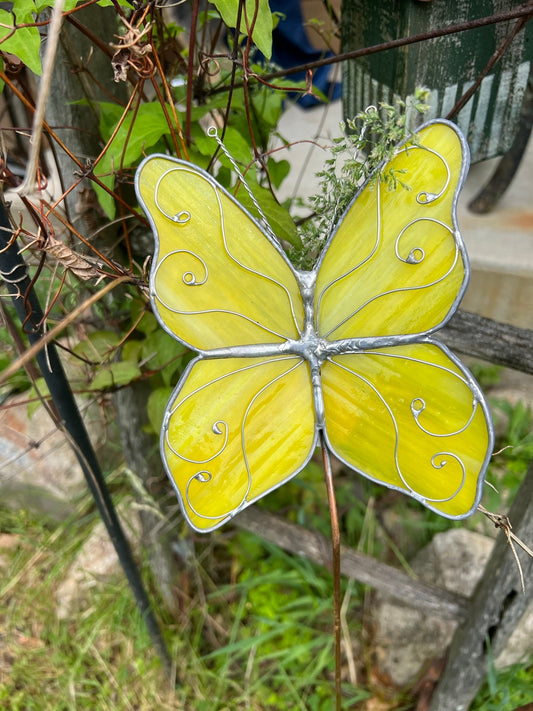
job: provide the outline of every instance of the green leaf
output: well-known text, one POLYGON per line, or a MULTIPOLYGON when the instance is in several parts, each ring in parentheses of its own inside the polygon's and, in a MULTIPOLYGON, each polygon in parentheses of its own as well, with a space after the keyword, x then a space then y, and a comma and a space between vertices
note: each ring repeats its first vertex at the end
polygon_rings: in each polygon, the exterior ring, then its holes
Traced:
MULTIPOLYGON (((106 141, 110 139, 114 129, 118 123, 123 113, 123 107, 118 104, 110 102, 98 102, 98 108, 100 115, 99 127, 103 139, 106 141)), ((77 103, 84 105, 89 105, 88 99, 80 99, 77 103)))
MULTIPOLYGON (((248 184, 259 204, 265 214, 272 229, 279 239, 284 240, 297 247, 301 246, 299 235, 295 224, 287 209, 278 203, 272 194, 268 189, 262 187, 257 183, 257 179, 253 171, 249 171, 246 177, 248 184)), ((241 203, 253 216, 257 218, 257 211, 245 189, 242 186, 237 193, 237 198, 241 203)))
MULTIPOLYGON (((145 149, 149 148, 159 141, 161 137, 170 133, 170 129, 161 106, 157 103, 149 103, 140 106, 137 113, 130 112, 125 118, 104 155, 95 168, 94 174, 108 187, 112 189, 114 185, 114 171, 122 167, 130 167, 140 159, 145 149)), ((95 191, 102 207, 110 219, 114 219, 115 211, 114 199, 101 186, 95 185, 95 191)), ((108 118, 118 112, 115 104, 101 104, 101 128, 104 135, 103 125, 108 128, 108 118)), ((167 104, 168 114, 173 115, 167 104)), ((120 117, 114 123, 115 127, 118 123, 120 117)))
POLYGON ((131 361, 137 363, 142 360, 141 355, 142 348, 143 346, 143 342, 138 340, 130 339, 123 346, 121 352, 121 356, 124 361, 131 361))
MULTIPOLYGON (((244 166, 248 166, 252 159, 252 154, 250 146, 248 142, 236 128, 228 126, 224 134, 224 144, 234 160, 244 166)), ((198 132, 195 138, 196 145, 199 151, 202 155, 211 157, 215 153, 217 146, 215 139, 203 133, 198 132)), ((221 152, 218 157, 222 164, 233 170, 230 160, 221 152)))
POLYGON ((261 122, 268 124, 268 126, 273 128, 277 126, 282 112, 283 102, 287 94, 282 91, 263 88, 259 91, 252 93, 252 104, 261 122))
MULTIPOLYGON (((253 19, 257 2, 258 8, 256 20, 251 38, 258 48, 267 59, 270 59, 272 51, 272 37, 273 23, 272 14, 267 0, 246 0, 246 14, 249 24, 253 19)), ((239 0, 210 0, 217 8, 225 24, 230 28, 236 28, 238 12, 239 0)), ((246 22, 244 16, 241 18, 240 31, 246 33, 246 22)))
POLYGON ((102 390, 113 387, 125 386, 141 376, 141 371, 137 364, 130 361, 119 361, 111 363, 104 367, 99 369, 90 385, 90 390, 102 390))
MULTIPOLYGON (((273 230, 280 239, 287 241, 295 246, 301 246, 296 226, 288 211, 276 201, 271 192, 258 184, 255 169, 251 169, 245 174, 246 181, 267 217, 273 230)), ((251 160, 251 151, 249 145, 240 132, 229 126, 224 137, 224 142, 233 158, 242 164, 248 165, 251 160)), ((213 139, 205 135, 197 135, 196 140, 197 149, 204 155, 214 155, 213 139)), ((253 216, 257 217, 257 211, 246 190, 241 186, 238 191, 236 198, 253 216)), ((286 161, 279 161, 278 176, 282 179, 288 173, 289 165, 286 161)), ((223 166, 231 168, 231 164, 226 156, 220 154, 220 162, 223 166)))
MULTIPOLYGON (((97 196, 98 201, 104 213, 108 216, 110 220, 114 219, 116 210, 115 200, 113 196, 103 188, 95 183, 93 184, 93 188, 97 196)), ((112 191, 114 187, 115 180, 114 175, 110 175, 106 176, 99 176, 99 180, 108 188, 112 191)))
MULTIPOLYGON (((33 14, 42 9, 42 6, 37 7, 36 3, 32 0, 18 0, 13 4, 13 8, 16 19, 16 25, 28 22, 34 22, 33 14)), ((48 2, 47 6, 53 5, 53 2, 48 2)))
MULTIPOLYGON (((42 72, 42 66, 39 52, 40 46, 40 35, 37 27, 21 27, 13 30, 13 15, 5 10, 0 10, 0 40, 2 52, 7 52, 16 56, 33 72, 39 76, 42 72)), ((32 14, 28 10, 31 4, 31 10, 35 13, 35 6, 33 2, 29 3, 25 0, 20 0, 20 8, 17 2, 16 19, 17 23, 33 22, 32 14)))
MULTIPOLYGON (((159 324, 155 315, 151 312, 145 311, 143 318, 139 322, 136 327, 141 333, 148 335, 153 332, 159 328, 159 324)), ((132 318, 136 318, 135 312, 132 312, 132 318)))
POLYGON ((275 161, 274 159, 270 157, 267 162, 267 168, 270 179, 275 187, 279 188, 284 179, 286 178, 290 171, 290 163, 286 160, 275 161))
POLYGON ((172 392, 173 388, 168 386, 155 389, 150 395, 147 402, 147 413, 152 430, 157 434, 161 429, 163 420, 164 410, 172 392))
POLYGON ((30 388, 27 395, 27 399, 29 400, 27 407, 27 414, 30 419, 36 411, 43 405, 39 397, 40 396, 45 398, 49 397, 50 393, 44 377, 40 377, 35 381, 35 385, 30 388))
POLYGON ((173 374, 180 367, 181 363, 180 358, 184 351, 184 347, 179 344, 168 334, 160 328, 150 334, 143 343, 141 354, 143 362, 147 358, 146 367, 150 370, 161 370, 161 374, 165 385, 169 385, 173 374))
MULTIPOLYGON (((2 390, 5 387, 8 392, 19 392, 28 389, 30 385, 27 373, 23 368, 12 375, 6 382, 2 384, 2 390)), ((13 354, 1 353, 0 356, 0 373, 10 366, 13 360, 13 354)), ((0 340, 2 336, 0 333, 0 340)))
MULTIPOLYGON (((115 2, 112 0, 98 0, 97 5, 101 7, 115 6, 115 2)), ((133 6, 133 3, 126 0, 118 0, 118 3, 122 8, 130 10, 133 6)))
MULTIPOLYGON (((46 8, 53 8, 54 4, 54 0, 35 0, 35 8, 38 14, 39 13, 46 8)), ((74 9, 79 2, 79 0, 65 0, 63 12, 66 12, 74 9)))
POLYGON ((118 334, 112 331, 104 330, 98 330, 89 334, 85 340, 78 343, 73 349, 75 354, 92 362, 99 363, 110 358, 119 342, 120 338, 118 334))

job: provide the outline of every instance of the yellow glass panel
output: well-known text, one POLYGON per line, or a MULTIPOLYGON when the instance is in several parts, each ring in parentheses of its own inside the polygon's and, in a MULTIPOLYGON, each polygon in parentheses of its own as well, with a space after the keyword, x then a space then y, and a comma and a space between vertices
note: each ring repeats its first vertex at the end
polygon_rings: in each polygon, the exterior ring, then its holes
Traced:
POLYGON ((188 345, 198 350, 205 350, 232 345, 281 342, 289 338, 297 338, 303 326, 303 306, 298 286, 289 264, 246 213, 223 190, 216 182, 194 166, 156 155, 145 162, 137 177, 138 191, 159 241, 152 270, 152 285, 153 299, 160 316, 166 327, 188 345))
POLYGON ((168 471, 176 486, 184 514, 195 529, 202 531, 211 530, 254 501, 291 478, 306 464, 315 447, 315 429, 311 385, 308 364, 298 356, 270 358, 235 358, 195 361, 168 403, 169 418, 162 432, 164 456, 168 471))
POLYGON ((465 517, 476 507, 481 491, 483 470, 492 449, 492 436, 489 431, 483 406, 469 386, 465 372, 437 344, 422 343, 335 357, 324 365, 322 372, 327 439, 333 452, 349 466, 379 483, 410 493, 437 512, 450 517, 465 517))
POLYGON ((455 131, 447 125, 436 123, 419 133, 419 147, 403 148, 382 171, 382 175, 394 173, 408 188, 398 185, 394 191, 378 180, 367 185, 344 217, 326 252, 318 273, 316 291, 317 328, 320 335, 331 340, 345 338, 420 333, 430 330, 444 320, 460 290, 466 275, 461 254, 454 240, 453 206, 462 164, 461 143, 455 131))

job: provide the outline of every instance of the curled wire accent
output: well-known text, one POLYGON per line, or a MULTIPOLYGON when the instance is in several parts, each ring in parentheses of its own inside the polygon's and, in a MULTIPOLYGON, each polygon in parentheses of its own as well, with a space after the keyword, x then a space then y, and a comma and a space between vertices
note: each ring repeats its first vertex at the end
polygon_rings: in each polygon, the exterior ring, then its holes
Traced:
POLYGON ((427 217, 418 217, 404 226, 396 238, 395 247, 395 253, 397 258, 404 263, 416 265, 424 261, 426 255, 424 249, 420 247, 415 247, 411 249, 407 257, 402 257, 399 250, 400 241, 408 229, 421 222, 431 222, 439 225, 445 228, 455 239, 455 233, 453 229, 445 223, 435 218, 427 217))
POLYGON ((421 205, 428 205, 439 199, 447 191, 451 178, 451 172, 449 164, 442 154, 437 151, 426 146, 411 145, 408 150, 418 149, 427 151, 437 157, 442 163, 446 171, 446 177, 445 184, 438 193, 434 193, 427 191, 421 191, 416 198, 417 202, 421 205))
POLYGON ((154 199, 156 206, 162 215, 173 222, 179 224, 186 224, 191 218, 191 213, 186 210, 182 210, 172 215, 166 212, 161 206, 159 202, 159 196, 158 198, 160 183, 169 174, 180 169, 177 168, 170 168, 159 177, 154 188, 154 199))
MULTIPOLYGON (((446 459, 437 464, 437 458, 446 455, 455 460, 460 466, 462 473, 459 484, 450 495, 437 498, 431 498, 422 494, 409 484, 407 476, 402 470, 399 458, 400 432, 398 421, 390 404, 376 386, 366 377, 347 366, 329 357, 328 361, 343 370, 349 373, 369 387, 379 399, 385 408, 391 420, 395 435, 394 448, 394 460, 396 473, 408 493, 416 499, 422 502, 444 503, 451 500, 456 497, 463 487, 466 479, 466 468, 461 458, 454 454, 449 452, 437 452, 431 456, 431 465, 436 469, 441 469, 449 463, 446 459)), ((444 436, 451 436, 456 433, 450 433, 444 436)), ((434 365, 431 362, 427 365, 434 365)), ((410 358, 409 360, 419 360, 410 358)))
MULTIPOLYGON (((207 264, 200 256, 190 250, 180 249, 168 253, 158 263, 154 270, 154 282, 156 278, 160 267, 170 258, 178 254, 187 254, 200 262, 204 271, 204 277, 199 280, 194 272, 190 270, 183 272, 182 277, 182 282, 187 286, 199 286, 203 285, 207 282, 209 275, 207 264)), ((172 307, 166 304, 157 292, 157 289, 155 295, 162 304, 169 310, 173 311, 172 307)))
POLYGON ((187 481, 185 488, 185 503, 192 512, 201 519, 217 521, 229 517, 235 516, 246 504, 252 485, 253 476, 249 460, 247 448, 246 428, 250 413, 257 401, 268 389, 302 365, 303 361, 300 357, 295 364, 293 356, 279 358, 267 359, 241 367, 217 377, 197 388, 172 408, 165 422, 165 441, 170 450, 183 461, 195 464, 207 464, 220 456, 227 448, 229 437, 229 425, 223 420, 217 420, 212 427, 213 434, 224 435, 224 442, 212 456, 204 460, 197 460, 186 457, 172 446, 169 439, 169 426, 171 417, 176 413, 183 404, 205 389, 234 375, 259 368, 270 363, 282 361, 290 361, 289 367, 279 374, 273 377, 255 392, 245 407, 240 425, 240 447, 242 455, 242 463, 246 472, 246 485, 238 503, 229 510, 222 511, 215 515, 208 515, 197 510, 191 499, 190 488, 194 481, 204 484, 213 481, 213 475, 208 469, 202 469, 194 473, 187 481), (224 426, 224 431, 220 430, 220 425, 224 426))
MULTIPOLYGON (((232 253, 228 245, 228 236, 226 232, 225 218, 220 195, 218 187, 211 179, 185 167, 179 168, 174 167, 165 171, 158 180, 155 187, 155 195, 154 199, 159 210, 169 219, 184 225, 192 218, 189 210, 182 210, 174 216, 168 214, 161 207, 157 198, 160 183, 165 176, 174 171, 182 171, 205 180, 214 193, 218 208, 222 241, 224 252, 230 260, 244 270, 261 278, 282 289, 286 296, 289 306, 293 323, 296 330, 300 334, 300 328, 293 301, 292 295, 284 284, 278 280, 243 263, 232 253)), ((216 308, 186 311, 174 307, 167 303, 157 291, 157 275, 160 268, 166 259, 177 252, 187 252, 187 250, 176 250, 176 252, 165 255, 158 263, 153 272, 153 295, 165 308, 174 313, 182 315, 195 315, 211 313, 222 313, 237 316, 259 327, 266 332, 285 340, 288 335, 277 331, 242 313, 228 309, 216 308)), ((194 281, 194 274, 190 272, 184 274, 182 278, 186 286, 196 286, 204 284, 208 278, 208 269, 206 263, 201 256, 192 252, 188 252, 202 263, 205 271, 205 279, 198 281, 194 281)))

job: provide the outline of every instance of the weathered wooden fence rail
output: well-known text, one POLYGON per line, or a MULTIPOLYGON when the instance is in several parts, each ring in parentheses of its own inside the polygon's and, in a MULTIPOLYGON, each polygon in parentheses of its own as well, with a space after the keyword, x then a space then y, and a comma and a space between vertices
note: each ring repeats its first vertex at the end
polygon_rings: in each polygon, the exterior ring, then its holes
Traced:
POLYGON ((533 331, 498 322, 469 312, 457 311, 445 328, 438 332, 438 338, 455 351, 514 369, 527 374, 533 374, 533 331))

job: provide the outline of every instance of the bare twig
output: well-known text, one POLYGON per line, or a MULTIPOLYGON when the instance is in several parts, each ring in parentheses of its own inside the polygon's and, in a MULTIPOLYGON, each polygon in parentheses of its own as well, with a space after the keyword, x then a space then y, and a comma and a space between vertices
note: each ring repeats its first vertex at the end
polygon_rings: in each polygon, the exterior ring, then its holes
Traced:
POLYGON ((482 513, 498 528, 504 531, 508 542, 516 562, 519 572, 523 594, 525 591, 525 586, 523 573, 521 564, 516 551, 514 543, 518 545, 531 557, 533 557, 533 551, 512 532, 512 526, 508 516, 491 512, 487 510, 484 506, 480 504, 477 509, 482 513))
POLYGON ((31 147, 24 181, 15 191, 22 195, 27 195, 35 190, 36 184, 37 167, 47 100, 53 73, 55 57, 57 49, 62 22, 62 13, 65 0, 56 0, 53 6, 52 14, 45 54, 42 78, 33 123, 32 135, 29 142, 31 147))

